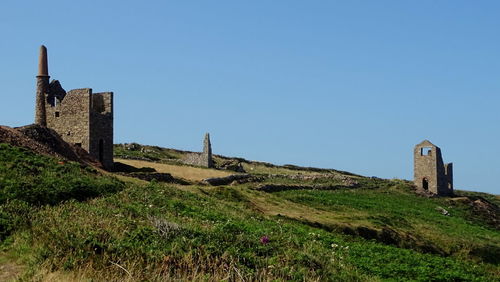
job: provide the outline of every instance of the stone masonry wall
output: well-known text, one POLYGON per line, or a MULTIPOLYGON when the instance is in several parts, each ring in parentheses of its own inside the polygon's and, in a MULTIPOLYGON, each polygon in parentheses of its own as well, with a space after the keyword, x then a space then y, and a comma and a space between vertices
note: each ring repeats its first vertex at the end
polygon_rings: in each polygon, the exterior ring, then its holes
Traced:
POLYGON ((183 163, 191 165, 206 167, 209 167, 208 160, 208 159, 204 153, 200 153, 194 152, 196 153, 190 153, 185 156, 183 160, 183 163))
MULTIPOLYGON (((89 151, 90 147, 90 112, 92 91, 89 87, 84 89, 77 89, 69 91, 62 100, 56 102, 50 101, 46 101, 47 122, 47 126, 53 129, 60 134, 63 139, 67 142, 75 144, 80 144, 83 149, 89 151)), ((55 98, 50 96, 47 98, 55 98)))

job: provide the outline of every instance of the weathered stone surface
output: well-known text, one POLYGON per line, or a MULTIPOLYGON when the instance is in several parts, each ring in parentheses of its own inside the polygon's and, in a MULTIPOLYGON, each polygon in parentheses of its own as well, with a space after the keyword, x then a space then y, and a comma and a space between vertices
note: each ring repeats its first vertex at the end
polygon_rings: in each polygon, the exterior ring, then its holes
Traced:
POLYGON ((429 192, 441 196, 448 196, 453 195, 453 186, 452 163, 444 164, 442 158, 440 148, 436 146, 426 139, 424 141, 416 145, 414 149, 414 182, 418 191, 429 192))

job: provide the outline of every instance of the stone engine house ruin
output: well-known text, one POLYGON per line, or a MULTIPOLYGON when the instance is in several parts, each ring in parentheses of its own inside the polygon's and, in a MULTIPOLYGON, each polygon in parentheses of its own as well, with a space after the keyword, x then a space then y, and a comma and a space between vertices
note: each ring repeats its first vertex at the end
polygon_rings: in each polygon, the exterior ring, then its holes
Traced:
POLYGON ((209 132, 205 134, 203 152, 201 153, 191 153, 186 156, 183 160, 184 163, 187 164, 199 166, 203 167, 212 168, 214 167, 214 164, 212 156, 212 151, 209 132))
POLYGON ((40 47, 39 66, 37 78, 36 105, 35 123, 53 129, 67 142, 81 147, 87 151, 93 157, 101 162, 104 168, 109 170, 113 168, 113 92, 93 93, 91 88, 77 89, 66 92, 57 80, 52 80, 49 84, 49 78, 47 54, 47 50, 45 46, 40 47))
POLYGON ((453 195, 453 172, 452 163, 444 164, 443 161, 440 148, 436 146, 426 139, 424 141, 416 145, 414 149, 414 183, 419 191, 427 191, 440 196, 449 196, 453 195))

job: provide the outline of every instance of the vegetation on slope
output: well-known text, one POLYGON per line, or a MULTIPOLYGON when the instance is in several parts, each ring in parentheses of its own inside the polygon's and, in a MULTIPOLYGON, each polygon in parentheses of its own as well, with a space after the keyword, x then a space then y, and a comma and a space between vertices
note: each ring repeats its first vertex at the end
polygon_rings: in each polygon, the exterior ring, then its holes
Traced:
POLYGON ((0 143, 0 240, 8 235, 21 220, 19 216, 27 216, 32 207, 47 205, 53 205, 70 199, 83 200, 115 192, 122 189, 124 185, 115 178, 100 176, 95 169, 79 164, 36 154, 29 150, 0 143))
MULTIPOLYGON (((59 178, 89 178, 96 186, 112 182, 113 189, 101 189, 100 196, 86 200, 82 197, 50 205, 24 201, 24 208, 16 208, 7 201, 0 206, 0 210, 23 214, 13 232, 3 242, 4 251, 17 256, 27 266, 23 279, 41 279, 52 273, 65 273, 76 279, 90 278, 102 281, 186 279, 241 280, 259 279, 302 280, 377 280, 381 279, 404 280, 492 280, 500 278, 500 268, 497 261, 471 251, 482 246, 492 248, 500 244, 500 233, 484 221, 468 218, 468 206, 443 198, 429 199, 414 195, 407 182, 356 177, 357 188, 329 190, 293 190, 268 193, 255 189, 261 182, 217 187, 197 185, 185 186, 159 183, 120 182, 73 164, 63 164, 72 168, 60 173, 59 178), (417 241, 434 245, 444 252, 434 252, 347 232, 345 226, 357 232, 360 226, 370 230, 390 229, 400 235, 405 234, 417 241), (450 211, 450 216, 442 215, 436 207, 442 207, 450 211), (462 246, 466 251, 456 251, 462 246)), ((46 178, 49 171, 60 171, 58 160, 44 158, 39 170, 31 174, 46 178)), ((7 154, 17 154, 17 163, 40 157, 11 147, 1 147, 7 154)), ((22 175, 28 172, 11 165, 11 173, 22 175)), ((66 187, 65 180, 53 185, 62 192, 66 187)), ((282 173, 274 170, 268 182, 282 173)), ((0 179, 6 179, 7 171, 0 171, 0 179)), ((295 184, 305 180, 293 179, 295 184)), ((304 171, 299 174, 317 173, 304 171)), ((266 174, 259 168, 261 176, 266 174)))

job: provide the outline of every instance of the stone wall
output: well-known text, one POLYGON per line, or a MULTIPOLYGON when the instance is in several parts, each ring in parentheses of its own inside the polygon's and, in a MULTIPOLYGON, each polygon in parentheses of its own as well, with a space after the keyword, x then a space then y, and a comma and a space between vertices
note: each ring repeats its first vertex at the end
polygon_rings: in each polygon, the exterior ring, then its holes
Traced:
POLYGON ((190 153, 186 155, 183 159, 183 163, 191 165, 206 167, 209 167, 208 159, 205 154, 196 152, 194 153, 190 153))
POLYGON ((69 91, 61 100, 51 94, 47 96, 46 110, 47 114, 47 127, 51 128, 58 132, 65 141, 70 143, 77 144, 90 153, 90 115, 92 90, 89 87, 84 89, 77 89, 69 91))
POLYGON ((431 192, 431 193, 444 196, 453 194, 452 168, 452 164, 444 164, 443 162, 440 148, 436 146, 427 140, 425 140, 414 147, 414 182, 418 190, 431 192))

